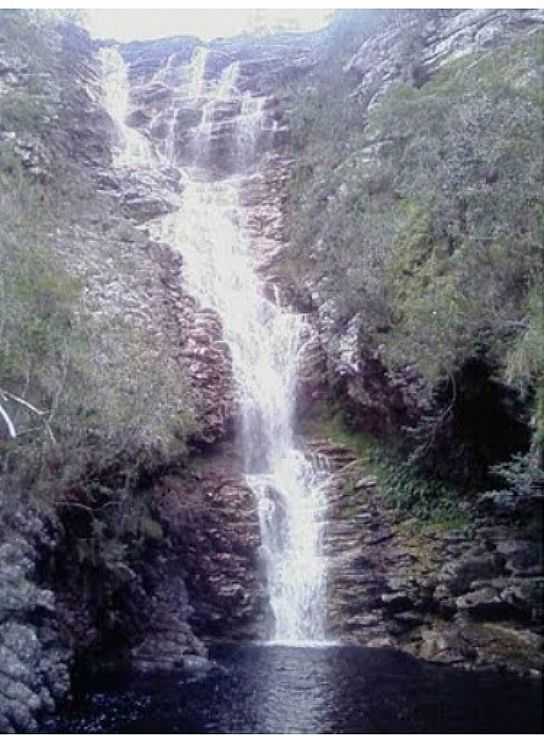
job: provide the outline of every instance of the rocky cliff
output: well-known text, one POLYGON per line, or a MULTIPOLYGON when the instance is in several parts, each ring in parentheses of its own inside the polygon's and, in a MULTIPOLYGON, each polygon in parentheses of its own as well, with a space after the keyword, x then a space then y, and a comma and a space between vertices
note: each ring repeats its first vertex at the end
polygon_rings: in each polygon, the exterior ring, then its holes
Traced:
MULTIPOLYGON (((339 85, 347 96, 339 103, 353 107, 356 118, 352 122, 332 110, 305 85, 299 89, 305 103, 291 99, 289 104, 295 156, 293 197, 286 210, 290 221, 298 213, 290 231, 302 250, 295 249, 290 262, 307 288, 302 290, 302 301, 311 303, 325 357, 331 394, 343 397, 359 427, 379 435, 397 434, 400 428, 417 426, 420 416, 438 411, 442 399, 427 391, 426 381, 409 354, 390 360, 392 322, 398 322, 401 292, 395 308, 389 300, 390 286, 385 285, 386 292, 378 290, 381 281, 411 275, 422 260, 422 250, 399 261, 393 271, 387 261, 400 246, 400 226, 411 231, 411 243, 422 226, 414 219, 402 225, 398 209, 403 206, 423 208, 424 202, 412 202, 410 192, 385 163, 393 155, 402 155, 402 141, 411 139, 411 130, 400 130, 398 115, 381 127, 375 116, 383 101, 406 100, 410 90, 426 90, 426 106, 440 94, 451 108, 453 95, 429 82, 440 78, 460 86, 461 69, 473 69, 485 58, 490 64, 493 52, 524 43, 526 63, 503 71, 506 81, 523 89, 541 84, 535 53, 528 49, 529 40, 540 36, 543 18, 541 10, 505 11, 491 9, 390 12, 363 22, 360 12, 341 19, 344 29, 336 49, 350 36, 354 25, 364 24, 366 39, 356 49, 351 41, 346 54, 338 58, 342 71, 310 78, 307 83, 323 85, 324 94, 337 94, 339 85), (332 181, 317 154, 320 141, 315 136, 325 136, 332 129, 341 151, 326 150, 334 171, 332 181), (374 242, 365 241, 364 249, 372 248, 372 255, 353 245, 370 222, 374 242), (307 123, 313 128, 316 115, 329 130, 316 130, 308 140, 307 123), (386 207, 396 212, 392 222, 385 214, 386 207), (348 290, 348 298, 343 300, 341 290, 348 290)), ((446 134, 437 144, 448 149, 441 162, 432 159, 433 177, 441 166, 441 187, 452 193, 459 166, 467 167, 470 153, 482 168, 473 178, 487 174, 481 163, 491 157, 479 140, 477 157, 462 140, 456 153, 452 137, 446 134)), ((476 91, 466 83, 463 90, 470 106, 468 123, 470 140, 475 140, 476 91)), ((437 355, 437 344, 427 345, 427 364, 437 355)), ((416 172, 419 200, 422 196, 421 171, 416 172)), ((418 122, 428 128, 440 113, 434 116, 418 122)), ((484 131, 496 124, 489 116, 483 121, 484 131)), ((417 145, 429 147, 429 134, 417 145)), ((403 290, 417 288, 416 284, 404 282, 403 290)), ((482 80, 486 70, 480 68, 476 78, 482 80)), ((423 272, 425 289, 430 276, 423 272)), ((481 384, 483 378, 479 373, 474 380, 481 384)), ((404 105, 402 115, 412 114, 404 105)), ((494 135, 507 135, 495 129, 494 135)), ((443 402, 449 397, 445 388, 443 402)))

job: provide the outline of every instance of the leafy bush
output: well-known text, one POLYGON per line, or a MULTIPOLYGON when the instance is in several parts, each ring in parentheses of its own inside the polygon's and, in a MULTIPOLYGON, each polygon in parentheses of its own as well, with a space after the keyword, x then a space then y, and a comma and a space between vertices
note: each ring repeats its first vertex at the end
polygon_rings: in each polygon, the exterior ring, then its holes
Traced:
POLYGON ((510 461, 494 466, 492 470, 494 476, 505 481, 506 485, 511 489, 522 495, 532 495, 543 490, 544 475, 542 464, 542 459, 535 450, 528 453, 514 455, 510 461))
POLYGON ((380 152, 403 221, 388 244, 386 273, 393 318, 391 348, 398 363, 413 359, 424 375, 435 379, 453 371, 478 350, 489 345, 504 366, 512 338, 525 329, 524 321, 530 287, 540 289, 539 277, 542 254, 542 144, 543 112, 537 78, 526 84, 531 59, 538 42, 532 40, 511 51, 491 53, 488 58, 459 60, 420 89, 399 88, 388 94, 372 116, 371 132, 398 131, 398 136, 380 152))

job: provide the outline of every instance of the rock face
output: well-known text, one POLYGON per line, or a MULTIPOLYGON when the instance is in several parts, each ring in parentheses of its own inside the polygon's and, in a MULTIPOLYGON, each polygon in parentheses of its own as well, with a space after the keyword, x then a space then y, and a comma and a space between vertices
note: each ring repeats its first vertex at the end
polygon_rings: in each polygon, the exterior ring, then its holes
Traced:
POLYGON ((464 529, 447 531, 436 526, 418 529, 387 507, 374 476, 362 477, 352 452, 322 443, 315 448, 328 456, 337 471, 329 493, 324 549, 329 559, 328 618, 329 634, 342 640, 373 646, 395 647, 430 660, 467 667, 489 667, 508 668, 523 674, 541 675, 543 667, 543 559, 542 540, 515 526, 474 511, 472 523, 464 529))
MULTIPOLYGON (((220 317, 187 292, 184 259, 166 246, 167 229, 161 215, 173 211, 186 197, 185 171, 179 167, 199 163, 206 177, 223 178, 238 171, 242 178, 240 194, 246 224, 269 296, 290 301, 279 280, 269 274, 285 244, 280 207, 289 166, 279 150, 289 134, 281 118, 278 100, 268 95, 273 86, 286 75, 299 73, 314 42, 289 37, 257 46, 255 42, 213 43, 206 47, 193 38, 121 46, 119 50, 127 65, 131 110, 127 120, 141 135, 141 144, 165 162, 143 172, 125 164, 103 172, 103 187, 113 194, 126 216, 156 241, 147 245, 163 265, 161 299, 171 320, 171 336, 175 357, 189 379, 197 400, 199 428, 192 445, 199 452, 207 452, 203 461, 194 456, 191 469, 175 471, 159 479, 154 488, 154 505, 170 547, 169 564, 154 582, 155 601, 150 630, 143 642, 132 649, 133 662, 140 668, 153 669, 158 653, 158 667, 173 666, 196 647, 186 624, 202 639, 222 638, 226 639, 259 638, 266 630, 267 606, 264 575, 259 554, 260 532, 255 498, 245 482, 237 445, 231 443, 237 410, 229 350, 224 341, 220 317), (204 88, 214 80, 226 94, 209 97, 204 88), (177 595, 168 570, 181 581, 177 595), (161 647, 162 632, 169 632, 166 645, 161 647), (178 608, 182 629, 176 626, 178 608), (244 95, 232 95, 234 88, 244 95), (182 603, 174 606, 179 594, 182 603)), ((170 242, 185 255, 185 242, 176 236, 170 242)), ((116 150, 116 129, 111 135, 116 150)))
POLYGON ((259 560, 260 534, 256 503, 251 490, 244 482, 237 462, 231 462, 227 455, 210 458, 184 476, 166 476, 156 485, 155 496, 160 518, 177 552, 189 592, 192 608, 189 619, 194 631, 202 638, 253 639, 260 636, 266 611, 264 580, 259 560))
POLYGON ((128 120, 167 155, 175 166, 199 164, 208 169, 213 177, 225 177, 253 164, 259 164, 263 155, 276 149, 288 142, 288 129, 281 123, 281 116, 276 100, 270 95, 277 85, 302 73, 312 65, 316 46, 320 39, 315 35, 282 34, 274 38, 218 40, 205 45, 197 39, 185 37, 150 42, 121 45, 119 49, 127 65, 131 91, 132 112, 128 120), (247 95, 229 100, 224 94, 217 100, 208 99, 204 88, 215 80, 228 90, 232 87, 247 95), (243 114, 250 115, 251 131, 255 139, 254 152, 248 151, 246 136, 239 140, 236 134, 237 118, 243 114), (257 105, 263 105, 263 116, 259 117, 257 105), (207 149, 200 144, 208 139, 207 149))
POLYGON ((71 653, 64 640, 56 613, 56 602, 54 592, 46 587, 39 570, 59 538, 59 533, 51 519, 41 517, 36 513, 24 517, 18 512, 10 512, 5 501, 0 499, 3 514, 11 519, 7 534, 0 542, 0 730, 5 733, 37 731, 37 717, 46 712, 52 712, 65 694, 69 686, 69 668, 71 664, 71 653))
POLYGON ((130 652, 130 661, 133 667, 142 672, 185 669, 189 657, 206 657, 207 653, 206 647, 195 635, 188 621, 191 611, 187 590, 177 570, 172 565, 172 569, 163 566, 163 583, 153 595, 152 606, 152 617, 147 626, 144 639, 130 652))
MULTIPOLYGON (((426 527, 419 531, 387 508, 375 477, 360 477, 353 452, 321 443, 313 444, 316 450, 328 456, 337 472, 329 493, 324 548, 329 561, 328 616, 329 635, 365 645, 397 647, 427 659, 469 667, 506 666, 523 673, 541 674, 542 668, 542 544, 540 534, 520 530, 514 523, 514 510, 524 517, 541 515, 540 496, 527 507, 510 493, 485 494, 467 530, 461 533, 426 527)), ((498 46, 541 29, 541 11, 461 10, 400 12, 399 23, 391 22, 369 37, 344 67, 357 83, 354 94, 361 99, 365 120, 393 84, 407 82, 419 87, 447 63, 462 56, 498 46)), ((383 346, 376 351, 362 344, 356 316, 342 324, 335 306, 319 284, 305 283, 326 371, 316 390, 339 398, 353 419, 355 427, 382 437, 414 424, 417 417, 430 409, 415 371, 407 368, 391 373, 383 367, 383 346)), ((379 140, 368 141, 361 160, 375 166, 379 140)))
MULTIPOLYGON (((86 33, 69 24, 60 26, 60 52, 41 78, 44 95, 56 109, 35 131, 6 130, 7 118, 1 121, 0 142, 7 142, 29 176, 55 187, 70 187, 73 175, 81 177, 93 190, 88 205, 76 212, 58 212, 51 240, 70 272, 85 282, 84 306, 92 318, 146 334, 176 377, 190 384, 190 403, 194 404, 197 428, 192 443, 197 453, 231 433, 235 408, 230 356, 222 338, 219 316, 203 307, 185 291, 180 255, 150 235, 147 227, 151 220, 173 210, 182 186, 178 170, 168 168, 151 177, 136 171, 117 172, 112 165, 112 145, 117 133, 102 104, 101 73, 96 46, 86 33), (61 173, 55 168, 58 160, 70 160, 72 168, 61 173)), ((41 716, 52 711, 69 691, 71 669, 109 652, 143 670, 198 666, 189 657, 205 657, 206 649, 193 632, 189 619, 191 611, 181 556, 174 555, 169 538, 147 546, 149 559, 126 571, 127 581, 107 604, 108 610, 98 610, 102 599, 94 600, 94 590, 84 590, 78 559, 67 550, 61 523, 33 511, 27 520, 5 509, 2 497, 0 600, 0 731, 36 730, 41 716)), ((4 39, 0 39, 0 77, 2 86, 32 97, 34 81, 25 59, 4 55, 4 39)), ((224 610, 240 596, 229 590, 231 575, 219 560, 213 562, 212 575, 225 575, 224 610)), ((247 619, 242 605, 233 619, 247 619)), ((237 580, 247 575, 238 565, 237 580)), ((187 547, 185 554, 197 564, 187 547)), ((216 521, 224 524, 223 513, 216 521)))
POLYGON ((539 29, 543 19, 542 10, 522 10, 472 9, 468 10, 443 10, 409 11, 400 15, 400 23, 390 25, 389 29, 376 34, 362 45, 346 66, 347 71, 355 74, 361 79, 357 92, 366 102, 365 114, 371 109, 395 82, 411 82, 417 86, 424 84, 432 75, 446 64, 465 55, 504 45, 526 34, 539 29), (419 39, 413 43, 408 40, 418 35, 413 31, 421 27, 419 39))
MULTIPOLYGON (((197 399, 200 429, 192 443, 196 450, 207 453, 203 461, 194 456, 191 469, 164 476, 154 486, 154 504, 171 549, 169 569, 176 571, 173 561, 178 560, 180 576, 188 593, 188 602, 180 606, 181 616, 202 639, 258 638, 266 631, 267 607, 264 576, 260 556, 260 532, 255 498, 243 479, 238 446, 231 442, 237 412, 230 357, 219 315, 187 292, 184 260, 164 244, 168 231, 162 217, 186 197, 185 170, 177 168, 199 163, 205 176, 218 180, 238 171, 243 218, 268 295, 287 304, 296 302, 275 269, 286 246, 281 208, 290 164, 281 152, 289 137, 280 109, 280 102, 270 94, 275 84, 308 68, 317 38, 288 36, 257 41, 215 42, 206 47, 194 39, 184 38, 118 47, 128 69, 130 112, 127 120, 141 135, 141 143, 164 162, 162 166, 152 166, 144 173, 124 164, 103 173, 104 187, 112 192, 127 217, 156 242, 147 245, 163 265, 161 298, 170 316, 175 357, 189 379, 197 399), (207 85, 215 81, 224 94, 208 95, 207 85)), ((159 666, 180 659, 187 645, 193 647, 186 631, 174 639, 174 656, 156 644, 164 629, 174 630, 173 607, 168 606, 172 623, 166 625, 165 602, 173 600, 172 581, 164 572, 158 579, 159 620, 153 611, 152 630, 144 642, 133 649, 134 661, 141 667, 153 668, 155 651, 160 651, 159 666)), ((304 339, 319 365, 322 361, 313 326, 304 321, 304 339)), ((314 379, 303 378, 303 393, 315 390, 314 379)), ((185 255, 185 241, 172 237, 171 243, 185 255)), ((116 149, 116 129, 111 137, 116 149)))
POLYGON ((163 301, 175 325, 173 340, 176 359, 181 367, 182 375, 188 376, 196 397, 196 403, 200 407, 199 430, 194 441, 198 447, 207 446, 220 440, 232 431, 236 413, 236 407, 229 349, 223 338, 221 320, 215 312, 198 304, 197 300, 184 290, 181 264, 181 256, 166 246, 155 244, 150 247, 159 252, 164 268, 162 283, 164 288, 163 301))

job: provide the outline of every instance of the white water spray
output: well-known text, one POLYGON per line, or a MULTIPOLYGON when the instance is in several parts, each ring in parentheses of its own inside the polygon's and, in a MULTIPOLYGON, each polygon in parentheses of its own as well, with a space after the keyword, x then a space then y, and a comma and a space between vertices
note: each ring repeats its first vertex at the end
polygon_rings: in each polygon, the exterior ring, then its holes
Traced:
MULTIPOLYGON (((241 409, 241 432, 246 480, 257 497, 262 539, 262 549, 273 619, 272 639, 295 644, 324 639, 325 570, 320 540, 324 502, 323 486, 329 476, 325 467, 307 457, 297 446, 293 431, 293 421, 299 354, 307 327, 303 317, 266 298, 262 284, 255 271, 245 214, 239 203, 240 178, 236 176, 210 182, 201 170, 181 171, 186 181, 179 210, 160 219, 161 238, 182 252, 187 285, 204 305, 216 309, 223 321, 225 339, 230 347, 241 409)), ((195 142, 199 161, 206 160, 216 105, 231 99, 240 103, 241 114, 236 118, 234 134, 240 160, 247 165, 261 127, 264 99, 238 93, 239 63, 227 66, 217 83, 204 80, 208 50, 196 49, 189 67, 187 102, 191 98, 201 105, 202 119, 195 132, 195 142)), ((127 141, 115 163, 120 166, 129 159, 131 146, 134 164, 138 155, 133 131, 125 124, 129 94, 126 73, 121 73, 111 48, 107 58, 105 103, 127 141), (114 93, 115 79, 122 88, 114 93)), ((150 166, 150 156, 143 147, 140 166, 150 166)), ((175 141, 165 143, 165 150, 174 151, 175 141)))
POLYGON ((156 165, 156 160, 149 142, 141 133, 127 124, 126 120, 129 114, 130 102, 130 93, 126 66, 120 54, 116 48, 102 48, 99 53, 103 72, 104 105, 110 114, 116 126, 119 140, 114 159, 115 167, 145 167, 150 168, 156 165))

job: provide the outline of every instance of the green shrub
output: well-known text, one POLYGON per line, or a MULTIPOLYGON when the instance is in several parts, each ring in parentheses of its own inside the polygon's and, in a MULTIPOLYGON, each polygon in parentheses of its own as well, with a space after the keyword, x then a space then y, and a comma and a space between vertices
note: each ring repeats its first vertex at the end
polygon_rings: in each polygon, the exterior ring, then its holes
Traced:
POLYGON ((544 475, 543 470, 542 456, 537 452, 532 450, 528 453, 514 455, 510 461, 494 466, 492 470, 494 476, 504 481, 509 488, 520 494, 530 495, 543 490, 544 475))

